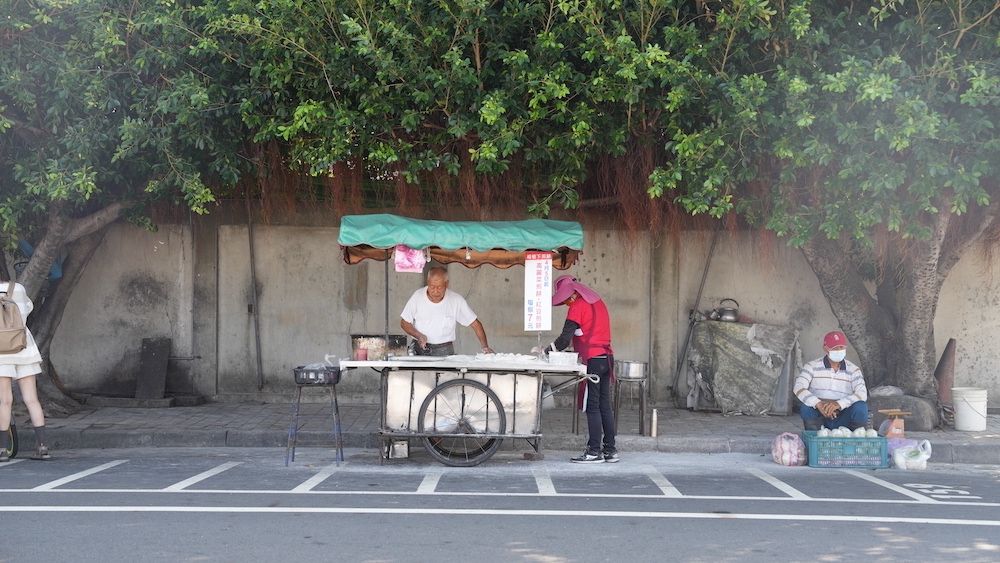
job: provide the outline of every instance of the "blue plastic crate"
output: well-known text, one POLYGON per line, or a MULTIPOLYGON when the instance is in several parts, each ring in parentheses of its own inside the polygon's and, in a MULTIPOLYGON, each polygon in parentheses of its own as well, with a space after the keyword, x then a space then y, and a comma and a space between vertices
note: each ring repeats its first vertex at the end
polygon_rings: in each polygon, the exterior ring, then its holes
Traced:
POLYGON ((809 467, 834 468, 888 468, 887 438, 881 436, 873 438, 847 437, 818 437, 816 431, 803 431, 802 435, 808 454, 808 463, 809 467))

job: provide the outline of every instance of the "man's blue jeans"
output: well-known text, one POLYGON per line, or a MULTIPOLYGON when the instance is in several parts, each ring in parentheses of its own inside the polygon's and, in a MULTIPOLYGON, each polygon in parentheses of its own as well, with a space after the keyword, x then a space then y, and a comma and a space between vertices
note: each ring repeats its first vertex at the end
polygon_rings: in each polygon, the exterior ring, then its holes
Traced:
POLYGON ((806 419, 821 418, 825 427, 829 429, 834 429, 842 426, 849 428, 851 427, 851 422, 856 422, 868 423, 868 407, 866 402, 859 400, 846 409, 842 410, 836 419, 825 419, 818 409, 804 405, 801 406, 801 418, 806 419))

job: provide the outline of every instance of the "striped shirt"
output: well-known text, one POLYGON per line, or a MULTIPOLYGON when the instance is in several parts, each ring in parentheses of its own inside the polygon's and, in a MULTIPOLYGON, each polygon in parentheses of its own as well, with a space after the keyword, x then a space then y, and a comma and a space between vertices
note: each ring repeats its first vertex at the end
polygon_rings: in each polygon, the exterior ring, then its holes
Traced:
POLYGON ((815 408, 821 399, 836 400, 842 410, 857 402, 867 400, 867 389, 863 375, 859 367, 846 360, 842 361, 839 369, 835 371, 831 368, 828 358, 824 357, 806 363, 797 377, 793 387, 794 394, 804 405, 815 408))

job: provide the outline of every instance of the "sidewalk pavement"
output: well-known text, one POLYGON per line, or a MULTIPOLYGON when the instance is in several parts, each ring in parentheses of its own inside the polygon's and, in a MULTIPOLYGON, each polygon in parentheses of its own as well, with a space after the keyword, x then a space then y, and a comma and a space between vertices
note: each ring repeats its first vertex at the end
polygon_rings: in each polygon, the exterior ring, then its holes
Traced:
MULTIPOLYGON (((49 418, 46 423, 48 440, 53 450, 89 448, 172 447, 242 447, 285 448, 292 409, 291 404, 211 402, 195 406, 157 408, 87 407, 65 418, 49 418)), ((783 432, 799 433, 802 428, 800 416, 726 416, 716 412, 699 412, 673 408, 657 408, 657 436, 649 436, 650 416, 646 419, 647 435, 640 435, 637 406, 623 403, 621 407, 617 445, 622 454, 632 451, 675 453, 745 453, 769 455, 771 440, 783 432)), ((988 415, 986 430, 981 432, 958 432, 951 426, 932 432, 906 432, 906 438, 931 441, 933 462, 1000 465, 1000 415, 988 415)), ((579 433, 573 433, 573 410, 567 407, 543 410, 541 452, 579 452, 585 448, 587 436, 585 415, 579 417, 579 433)), ((372 404, 339 404, 339 410, 345 447, 378 450, 379 406, 372 404)), ((298 447, 329 447, 333 446, 331 408, 329 403, 304 403, 302 413, 315 416, 302 421, 298 447)), ((26 420, 18 418, 23 451, 33 448, 34 438, 26 420)), ((526 440, 505 440, 503 448, 531 451, 526 440)))

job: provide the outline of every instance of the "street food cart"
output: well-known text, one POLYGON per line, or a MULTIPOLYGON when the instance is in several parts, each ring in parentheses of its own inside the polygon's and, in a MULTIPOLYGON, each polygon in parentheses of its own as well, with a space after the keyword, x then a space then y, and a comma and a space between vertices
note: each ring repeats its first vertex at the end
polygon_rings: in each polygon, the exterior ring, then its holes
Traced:
MULTIPOLYGON (((379 432, 382 460, 392 455, 394 445, 418 438, 432 457, 449 466, 475 466, 487 460, 496 452, 504 438, 525 438, 534 450, 527 458, 541 457, 541 420, 544 377, 551 376, 570 377, 553 391, 587 378, 586 366, 579 364, 557 364, 529 354, 499 354, 437 356, 391 356, 374 360, 340 360, 341 370, 369 367, 381 372, 381 415, 379 432)), ((528 252, 552 252, 552 268, 563 270, 573 265, 582 249, 583 233, 579 223, 538 219, 512 222, 451 222, 415 220, 391 215, 344 216, 338 240, 347 263, 356 264, 365 259, 386 260, 386 332, 388 338, 388 262, 399 249, 423 251, 426 257, 442 263, 458 263, 471 268, 487 264, 502 268, 524 264, 528 252)))
POLYGON ((341 369, 368 367, 381 371, 381 416, 379 432, 382 459, 390 457, 395 443, 408 442, 411 438, 420 439, 429 454, 445 465, 462 467, 475 466, 489 459, 499 448, 503 439, 525 439, 534 450, 527 458, 541 457, 541 419, 544 377, 549 376, 572 376, 571 380, 563 383, 558 388, 586 377, 586 366, 553 364, 533 356, 523 357, 515 355, 489 354, 476 356, 393 356, 381 361, 341 360, 341 369))

